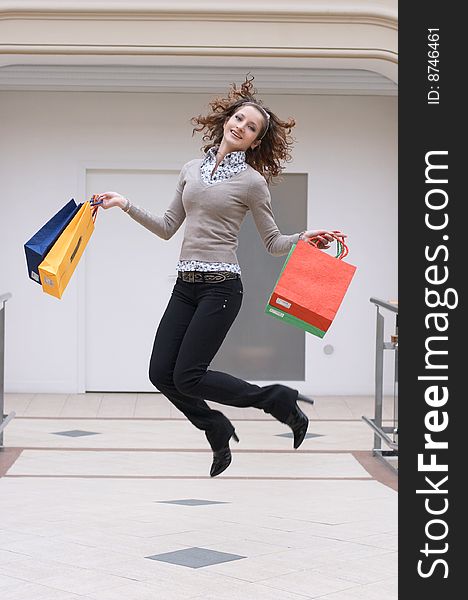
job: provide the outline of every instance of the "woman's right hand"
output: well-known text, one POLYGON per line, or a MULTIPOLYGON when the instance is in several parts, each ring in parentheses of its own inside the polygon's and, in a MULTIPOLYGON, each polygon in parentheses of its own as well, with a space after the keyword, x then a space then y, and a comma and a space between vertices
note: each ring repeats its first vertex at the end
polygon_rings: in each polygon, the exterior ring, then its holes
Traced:
POLYGON ((316 239, 316 244, 319 249, 328 249, 330 245, 337 237, 344 241, 347 236, 348 235, 339 230, 310 230, 303 232, 302 237, 303 241, 308 241, 312 239, 316 239))
POLYGON ((118 206, 122 209, 126 208, 127 203, 127 199, 123 196, 117 193, 112 191, 102 193, 94 195, 94 202, 99 204, 102 200, 102 208, 106 209, 118 206))

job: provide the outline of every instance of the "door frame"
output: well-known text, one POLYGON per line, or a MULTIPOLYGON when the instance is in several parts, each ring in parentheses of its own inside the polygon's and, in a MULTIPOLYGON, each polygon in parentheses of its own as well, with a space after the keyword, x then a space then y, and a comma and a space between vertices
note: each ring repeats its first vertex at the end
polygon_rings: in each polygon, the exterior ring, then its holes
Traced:
MULTIPOLYGON (((86 393, 86 284, 86 261, 87 253, 85 252, 81 258, 82 268, 78 269, 76 274, 77 288, 77 332, 76 389, 79 394, 86 393)), ((154 162, 144 161, 111 161, 107 162, 99 161, 78 161, 78 170, 77 197, 80 199, 89 200, 86 195, 87 176, 89 170, 144 170, 159 171, 163 170, 172 171, 180 171, 182 165, 174 161, 167 160, 158 162, 157 166, 154 162)))

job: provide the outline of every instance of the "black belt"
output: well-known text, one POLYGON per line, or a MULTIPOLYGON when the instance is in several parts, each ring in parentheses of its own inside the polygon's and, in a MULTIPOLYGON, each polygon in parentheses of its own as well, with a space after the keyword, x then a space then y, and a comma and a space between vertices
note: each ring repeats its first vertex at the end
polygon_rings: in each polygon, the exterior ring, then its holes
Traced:
POLYGON ((178 278, 185 282, 194 283, 216 283, 234 279, 239 279, 240 275, 236 273, 227 271, 215 272, 186 271, 185 271, 178 271, 178 278))

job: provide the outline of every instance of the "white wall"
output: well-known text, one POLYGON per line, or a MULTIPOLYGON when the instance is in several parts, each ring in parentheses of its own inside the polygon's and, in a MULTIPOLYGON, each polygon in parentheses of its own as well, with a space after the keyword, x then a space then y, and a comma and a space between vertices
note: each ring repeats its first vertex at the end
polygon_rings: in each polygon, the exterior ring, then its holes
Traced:
MULTIPOLYGON (((180 165, 199 154, 200 136, 191 137, 190 117, 206 110, 208 98, 204 95, 186 94, 65 92, 0 92, 0 182, 0 292, 13 292, 13 298, 7 303, 6 324, 5 390, 12 392, 79 392, 78 365, 82 359, 81 346, 83 324, 79 319, 78 305, 85 261, 80 264, 61 302, 48 296, 27 277, 23 244, 59 207, 73 196, 79 202, 87 199, 78 195, 83 186, 83 165, 137 165, 180 165)), ((309 227, 341 228, 349 234, 350 253, 349 261, 359 267, 333 330, 323 341, 336 347, 333 356, 325 357, 322 343, 307 335, 308 374, 312 392, 319 394, 372 394, 373 390, 375 310, 369 302, 370 295, 390 300, 397 297, 397 99, 393 97, 347 96, 282 96, 264 96, 265 102, 281 116, 297 118, 295 160, 287 166, 290 172, 309 172, 309 227)), ((144 315, 127 315, 123 310, 121 318, 144 319, 144 315)), ((134 239, 124 243, 138 243, 139 229, 136 225, 134 239)), ((145 198, 137 200, 144 206, 145 198)))

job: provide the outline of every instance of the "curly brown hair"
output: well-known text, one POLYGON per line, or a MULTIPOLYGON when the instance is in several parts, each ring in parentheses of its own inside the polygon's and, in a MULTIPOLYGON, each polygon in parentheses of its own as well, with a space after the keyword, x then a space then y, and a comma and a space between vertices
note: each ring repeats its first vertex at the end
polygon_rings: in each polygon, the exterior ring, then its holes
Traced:
POLYGON ((244 82, 238 88, 235 83, 231 84, 227 97, 217 97, 209 103, 212 112, 205 116, 199 115, 191 119, 191 123, 195 126, 192 133, 205 131, 202 140, 209 142, 201 148, 205 153, 211 148, 220 144, 224 134, 223 128, 225 121, 238 111, 242 105, 247 103, 256 106, 264 117, 264 127, 257 138, 262 143, 254 149, 249 148, 246 152, 246 162, 261 174, 269 183, 280 175, 284 168, 283 163, 291 160, 290 153, 294 140, 289 134, 296 123, 293 117, 284 122, 259 100, 254 96, 257 92, 252 83, 255 77, 247 75, 244 82))

